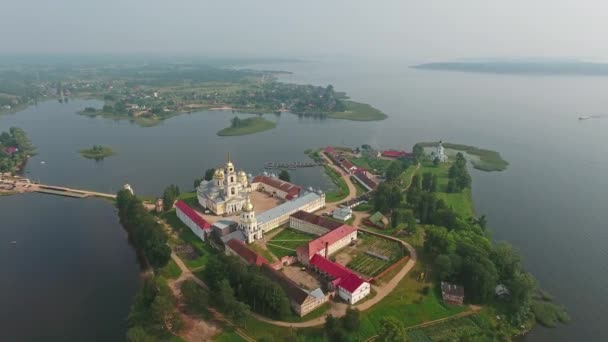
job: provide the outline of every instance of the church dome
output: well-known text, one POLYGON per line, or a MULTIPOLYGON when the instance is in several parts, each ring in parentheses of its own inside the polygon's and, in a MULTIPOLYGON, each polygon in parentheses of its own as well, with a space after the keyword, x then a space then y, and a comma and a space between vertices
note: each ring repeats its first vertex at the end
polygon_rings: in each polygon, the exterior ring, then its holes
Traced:
POLYGON ((216 169, 214 176, 215 179, 224 179, 224 174, 221 169, 216 169))
POLYGON ((247 212, 253 212, 254 208, 254 207, 249 198, 247 198, 246 202, 243 204, 242 211, 247 212))
POLYGON ((238 172, 238 176, 241 177, 246 177, 246 173, 242 170, 238 172))

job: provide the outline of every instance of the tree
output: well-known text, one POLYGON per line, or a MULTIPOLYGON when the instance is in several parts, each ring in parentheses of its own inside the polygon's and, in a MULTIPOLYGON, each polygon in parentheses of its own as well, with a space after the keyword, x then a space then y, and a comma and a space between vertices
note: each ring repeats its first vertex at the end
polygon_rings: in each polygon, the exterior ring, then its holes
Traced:
POLYGON ((345 329, 350 332, 354 332, 360 329, 360 313, 358 309, 354 309, 349 307, 350 308, 347 308, 345 316, 342 319, 342 324, 345 329))
POLYGON ((241 119, 237 116, 236 116, 231 119, 231 127, 234 128, 241 126, 241 119))
POLYGON ((214 168, 210 168, 205 171, 204 180, 209 181, 211 181, 212 180, 215 173, 215 169, 214 168))
POLYGON ((286 182, 290 182, 291 180, 291 178, 289 172, 286 170, 281 170, 281 171, 278 176, 280 180, 282 180, 286 182))
POLYGON ((140 326, 134 326, 127 331, 127 335, 126 338, 128 342, 153 342, 157 341, 157 339, 147 334, 145 330, 140 326))
POLYGON ((163 206, 165 211, 166 211, 170 210, 173 206, 173 204, 178 197, 180 193, 179 189, 177 185, 171 184, 173 185, 170 185, 164 190, 163 195, 163 206))
POLYGON ((200 288, 194 281, 184 281, 181 286, 181 291, 186 305, 188 309, 200 314, 206 312, 208 307, 208 298, 207 293, 200 288))
POLYGON ((422 181, 422 189, 429 192, 432 185, 432 181, 433 175, 429 172, 427 172, 423 174, 422 181))
POLYGON ((180 330, 183 323, 181 320, 181 317, 178 311, 176 310, 174 302, 167 296, 157 295, 152 303, 151 308, 151 312, 153 319, 156 323, 169 330, 175 332, 180 330))
POLYGON ((423 159, 424 154, 424 150, 422 146, 418 144, 415 144, 413 148, 413 152, 415 160, 418 162, 423 159))
POLYGON ((392 317, 385 317, 380 320, 380 327, 378 333, 378 337, 375 341, 384 342, 406 342, 409 340, 404 326, 402 322, 392 317))
POLYGON ((193 183, 193 185, 194 189, 198 188, 200 184, 203 180, 203 178, 196 178, 193 183))
POLYGON ((390 182, 392 182, 398 180, 403 170, 401 163, 398 161, 393 161, 388 167, 386 171, 386 180, 390 182))

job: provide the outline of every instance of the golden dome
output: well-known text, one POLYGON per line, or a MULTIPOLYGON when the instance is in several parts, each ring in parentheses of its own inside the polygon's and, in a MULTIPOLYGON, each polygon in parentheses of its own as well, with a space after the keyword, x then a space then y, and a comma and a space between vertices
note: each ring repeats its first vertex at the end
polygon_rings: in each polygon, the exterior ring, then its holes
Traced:
POLYGON ((245 177, 247 176, 245 172, 242 170, 238 172, 238 176, 241 177, 245 177))
POLYGON ((242 211, 247 212, 253 212, 254 208, 254 207, 249 198, 248 196, 242 208, 242 211))
POLYGON ((214 176, 214 178, 219 179, 224 179, 224 174, 222 170, 220 169, 216 169, 214 176))

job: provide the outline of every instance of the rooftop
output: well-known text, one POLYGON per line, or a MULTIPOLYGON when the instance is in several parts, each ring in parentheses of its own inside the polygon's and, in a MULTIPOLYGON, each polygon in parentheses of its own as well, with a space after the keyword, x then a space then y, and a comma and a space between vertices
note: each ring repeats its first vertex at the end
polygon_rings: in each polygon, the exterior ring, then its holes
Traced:
POLYGON ((202 217, 198 214, 189 206, 184 202, 180 200, 175 203, 175 207, 182 212, 196 224, 200 229, 207 230, 211 229, 211 224, 210 224, 202 217))
POLYGON ((252 183, 262 183, 285 192, 293 198, 297 197, 302 189, 300 186, 275 178, 263 175, 259 175, 253 178, 252 183))
POLYGON ((357 230, 357 228, 344 224, 339 227, 323 235, 316 239, 311 241, 306 245, 299 247, 308 249, 308 257, 311 258, 319 252, 325 249, 325 244, 331 245, 348 235, 357 230))
POLYGON ((441 286, 442 296, 449 296, 464 297, 464 287, 460 286, 446 282, 441 282, 441 286))
POLYGON ((320 270, 332 277, 337 285, 352 293, 362 285, 365 281, 352 271, 349 269, 337 263, 335 263, 317 254, 310 260, 310 263, 320 270))
POLYGON ((343 223, 338 222, 301 210, 291 215, 293 218, 302 220, 309 223, 325 228, 329 230, 333 230, 343 225, 343 223))
POLYGON ((245 260, 248 264, 254 264, 260 266, 268 263, 268 261, 263 257, 259 255, 254 251, 248 247, 245 243, 237 239, 231 239, 226 242, 226 246, 233 250, 235 253, 245 260))
POLYGON ((320 198, 320 196, 313 192, 308 192, 301 196, 291 201, 287 201, 273 208, 258 215, 257 218, 258 224, 262 224, 270 221, 283 215, 291 212, 303 206, 304 204, 309 203, 320 198))

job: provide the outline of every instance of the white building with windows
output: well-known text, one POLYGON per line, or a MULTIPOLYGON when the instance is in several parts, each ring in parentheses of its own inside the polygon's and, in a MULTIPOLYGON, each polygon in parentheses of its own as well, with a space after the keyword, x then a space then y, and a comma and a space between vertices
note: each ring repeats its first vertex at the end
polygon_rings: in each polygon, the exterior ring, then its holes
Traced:
POLYGON ((216 169, 213 180, 209 181, 202 181, 197 189, 197 197, 200 205, 217 215, 232 214, 240 212, 246 200, 248 192, 251 191, 246 173, 243 171, 236 172, 228 154, 228 159, 225 167, 216 169))
POLYGON ((437 147, 437 150, 435 154, 435 159, 437 159, 441 162, 445 162, 444 163, 448 161, 448 158, 446 154, 445 156, 445 151, 441 141, 439 141, 439 143, 437 147))

